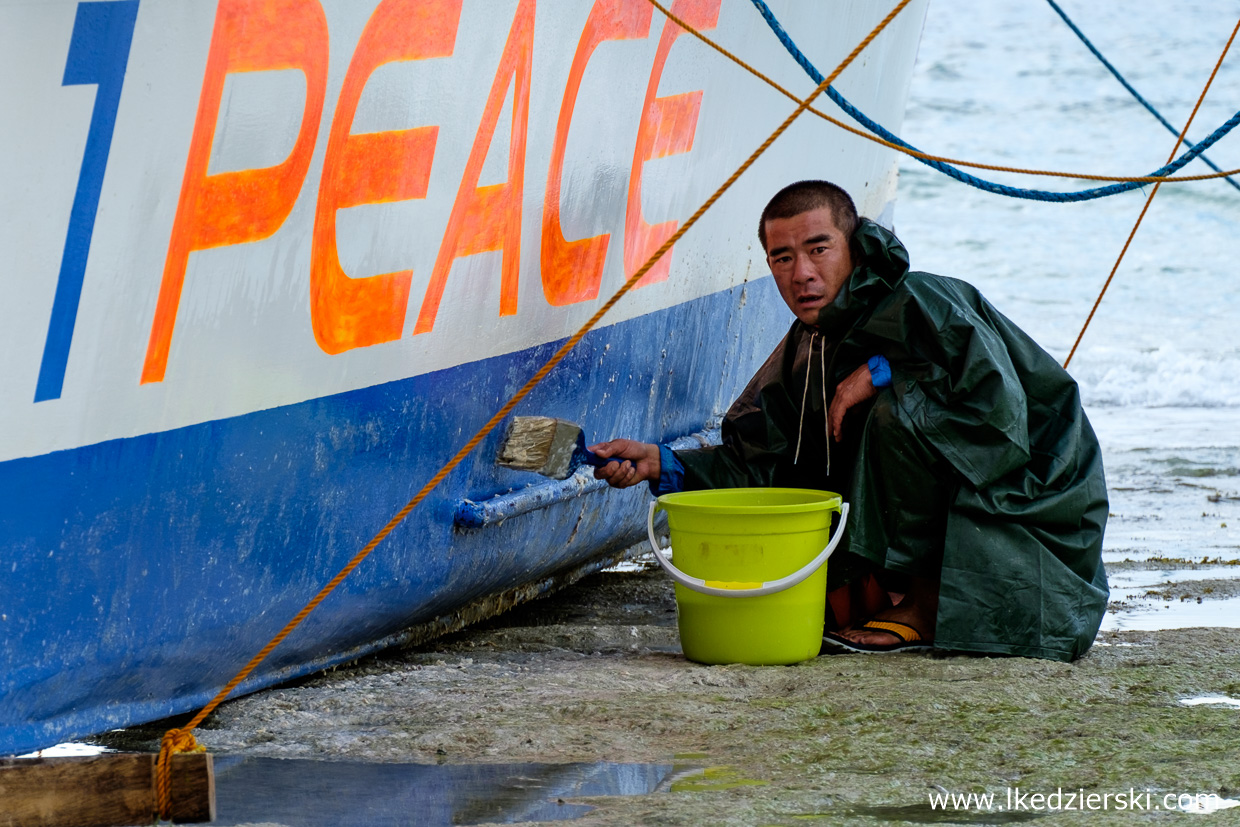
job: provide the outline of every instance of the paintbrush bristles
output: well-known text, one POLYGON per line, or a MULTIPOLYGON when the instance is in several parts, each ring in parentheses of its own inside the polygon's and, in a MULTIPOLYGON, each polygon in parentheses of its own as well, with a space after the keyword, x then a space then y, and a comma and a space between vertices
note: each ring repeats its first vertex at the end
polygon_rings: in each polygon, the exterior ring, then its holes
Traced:
POLYGON ((517 470, 530 471, 562 480, 572 472, 571 460, 581 429, 576 424, 556 418, 536 416, 530 417, 519 416, 514 418, 497 460, 499 465, 517 470))
POLYGON ((550 417, 535 416, 525 417, 519 416, 514 418, 500 450, 498 461, 501 466, 522 470, 536 470, 545 463, 550 446, 554 438, 558 420, 550 417))

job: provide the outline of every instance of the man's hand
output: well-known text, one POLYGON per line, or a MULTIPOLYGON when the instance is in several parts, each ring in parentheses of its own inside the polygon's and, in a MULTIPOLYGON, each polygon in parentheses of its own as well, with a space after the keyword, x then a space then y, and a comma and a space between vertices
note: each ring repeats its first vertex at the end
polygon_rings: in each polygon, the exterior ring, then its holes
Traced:
POLYGON ((828 416, 832 436, 838 443, 842 437, 842 425, 847 411, 855 405, 875 396, 878 391, 873 385, 871 373, 867 364, 863 364, 837 385, 828 416))
POLYGON ((620 457, 626 461, 619 463, 610 463, 594 470, 594 478, 605 480, 613 488, 626 488, 645 481, 657 481, 661 473, 660 453, 657 445, 626 439, 617 439, 589 446, 589 450, 604 458, 620 457))

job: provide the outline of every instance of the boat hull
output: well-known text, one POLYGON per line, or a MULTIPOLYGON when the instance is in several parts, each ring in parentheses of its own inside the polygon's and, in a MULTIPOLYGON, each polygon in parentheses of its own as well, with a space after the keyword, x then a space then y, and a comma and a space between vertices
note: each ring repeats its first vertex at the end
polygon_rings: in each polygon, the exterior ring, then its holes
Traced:
MULTIPOLYGON (((22 748, 184 711, 209 700, 419 489, 558 345, 548 345, 393 382, 219 421, 3 463, 0 479, 9 507, 25 521, 7 536, 25 535, 5 552, 22 581, 44 587, 23 591, 17 610, 5 622, 9 650, 38 653, 7 671, 4 712, 24 724, 6 721, 5 736, 22 748)), ((473 501, 551 487, 539 478, 496 467, 500 432, 484 441, 261 666, 242 691, 294 678, 371 651, 408 627, 434 620, 470 602, 622 550, 640 540, 647 492, 642 489, 585 491, 494 524, 462 529, 453 518, 465 491, 473 501)), ((711 400, 716 410, 733 384, 704 343, 715 342, 746 363, 766 356, 769 340, 755 333, 786 324, 771 279, 767 279, 591 333, 522 408, 576 421, 601 436, 635 433, 663 441, 703 429, 703 410, 672 404, 677 399, 711 400), (667 358, 653 362, 643 357, 652 342, 665 343, 667 358)), ((588 487, 584 471, 568 484, 588 487)))
MULTIPOLYGON (((24 128, 0 133, 0 175, 8 203, 0 246, 14 250, 13 300, 0 309, 0 404, 0 754, 20 753, 103 730, 192 710, 211 698, 435 473, 658 244, 793 107, 664 24, 643 0, 586 3, 243 0, 196 4, 117 1, 17 3, 0 8, 0 50, 20 72, 0 72, 0 101, 24 128)), ((517 411, 579 421, 590 436, 666 441, 709 429, 791 323, 752 238, 756 211, 773 190, 794 178, 829 177, 851 189, 864 213, 891 220, 895 158, 869 144, 799 123, 535 391, 517 411)), ((646 491, 601 489, 584 473, 560 485, 495 466, 496 432, 441 484, 240 688, 248 692, 356 657, 422 629, 443 628, 466 607, 495 608, 617 554, 640 538, 646 491)), ((898 128, 924 6, 913 10, 842 83, 856 101, 898 128)), ((683 0, 675 7, 802 92, 807 84, 746 2, 683 0)), ((843 56, 883 13, 860 3, 825 12, 816 4, 779 8, 790 31, 811 31, 809 49, 824 65, 843 56)))

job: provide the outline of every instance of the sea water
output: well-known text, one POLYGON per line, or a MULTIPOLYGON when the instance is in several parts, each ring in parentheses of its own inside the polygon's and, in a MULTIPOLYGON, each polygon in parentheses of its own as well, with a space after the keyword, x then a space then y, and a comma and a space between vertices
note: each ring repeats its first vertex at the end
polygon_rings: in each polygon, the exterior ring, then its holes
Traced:
MULTIPOLYGON (((1102 444, 1111 504, 1103 556, 1120 577, 1127 562, 1161 558, 1237 560, 1240 548, 1240 190, 1217 180, 1161 187, 1069 367, 1102 444)), ((986 0, 934 0, 929 8, 901 135, 923 151, 972 161, 1082 173, 1143 175, 1165 164, 1176 139, 1116 81, 1045 2, 997 3, 986 0)), ((895 228, 910 250, 913 268, 966 279, 1063 363, 1151 189, 1081 203, 1063 204, 1019 200, 979 191, 906 157, 902 158, 895 228)), ((1129 82, 1178 129, 1184 125, 1237 20, 1235 4, 1174 2, 1104 3, 1064 0, 1059 4, 1129 82)), ((1237 41, 1218 73, 1187 137, 1200 140, 1240 109, 1240 45, 1237 41)), ((1240 625, 1240 603, 1206 599, 1180 620, 1162 619, 1146 625, 1240 625)), ((1075 191, 1098 185, 1080 180, 973 171, 980 176, 1015 186, 1075 191)), ((1239 128, 1205 154, 1223 169, 1240 168, 1239 128)), ((1104 629, 1142 625, 1111 613, 1104 629)), ((1210 173, 1204 162, 1193 161, 1184 174, 1210 173)), ((1181 569, 1171 577, 1198 579, 1194 571, 1181 569)), ((847 74, 838 85, 847 96, 847 74)))

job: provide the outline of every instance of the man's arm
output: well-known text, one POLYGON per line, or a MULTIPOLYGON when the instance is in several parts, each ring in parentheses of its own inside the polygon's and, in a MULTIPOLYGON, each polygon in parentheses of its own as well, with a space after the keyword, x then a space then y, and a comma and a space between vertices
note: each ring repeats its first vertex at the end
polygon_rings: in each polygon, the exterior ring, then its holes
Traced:
POLYGON ((657 497, 666 494, 684 491, 684 467, 675 453, 665 445, 655 445, 620 439, 590 447, 598 454, 605 457, 623 456, 631 462, 608 465, 595 471, 595 478, 606 480, 612 487, 623 488, 645 481, 649 483, 651 494, 657 497), (654 451, 654 465, 650 464, 652 447, 654 451))
POLYGON ((776 466, 782 459, 791 457, 792 447, 788 444, 787 430, 796 426, 798 409, 784 386, 784 362, 791 363, 795 350, 789 350, 789 336, 785 336, 729 409, 722 425, 722 445, 676 452, 665 447, 621 438, 591 448, 604 458, 619 457, 628 461, 596 470, 595 476, 615 487, 628 487, 646 480, 656 496, 675 491, 730 487, 768 487, 773 484, 776 466))
POLYGON ((868 363, 860 366, 837 385, 829 410, 828 418, 832 438, 837 442, 841 441, 843 422, 848 409, 875 396, 880 388, 891 386, 891 369, 886 359, 881 354, 871 358, 868 363))

